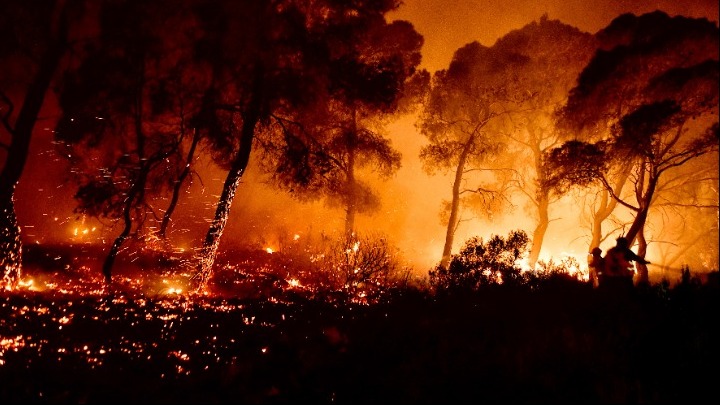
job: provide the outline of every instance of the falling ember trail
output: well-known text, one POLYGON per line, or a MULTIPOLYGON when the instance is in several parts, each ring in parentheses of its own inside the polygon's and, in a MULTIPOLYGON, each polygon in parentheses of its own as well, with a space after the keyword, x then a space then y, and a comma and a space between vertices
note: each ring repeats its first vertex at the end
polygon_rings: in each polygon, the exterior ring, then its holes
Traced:
POLYGON ((218 204, 214 219, 209 229, 200 254, 198 272, 195 277, 199 279, 196 292, 201 292, 206 286, 212 275, 212 269, 216 256, 221 237, 228 220, 231 205, 244 170, 231 170, 226 179, 222 194, 218 204))
POLYGON ((20 280, 21 274, 22 246, 20 236, 20 230, 15 213, 13 197, 8 200, 8 206, 3 207, 0 219, 0 249, 0 268, 2 272, 2 284, 5 289, 11 290, 15 288, 20 280))

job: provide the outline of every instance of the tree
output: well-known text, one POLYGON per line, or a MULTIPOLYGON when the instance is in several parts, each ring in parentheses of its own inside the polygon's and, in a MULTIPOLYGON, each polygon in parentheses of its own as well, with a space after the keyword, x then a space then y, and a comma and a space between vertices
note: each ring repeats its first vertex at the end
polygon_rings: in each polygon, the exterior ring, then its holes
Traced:
MULTIPOLYGON (((602 140, 585 144, 579 141, 568 143, 549 154, 553 177, 547 180, 550 187, 565 184, 587 185, 598 181, 618 203, 632 212, 634 219, 624 235, 631 241, 639 241, 638 254, 646 254, 647 244, 644 232, 650 210, 666 177, 682 173, 682 167, 705 154, 718 152, 718 26, 706 20, 668 16, 660 11, 639 16, 624 15, 617 18, 605 29, 597 34, 602 45, 580 76, 561 115, 561 124, 587 136, 605 134, 602 140), (612 186, 609 176, 614 169, 622 172, 625 167, 629 172, 629 181, 633 189, 626 193, 612 186)), ((639 282, 648 282, 647 267, 639 266, 640 273, 639 282)), ((690 178, 698 173, 683 173, 690 178)))
POLYGON ((536 224, 532 233, 528 259, 529 266, 533 268, 538 260, 551 218, 550 210, 553 203, 558 197, 542 185, 545 177, 543 157, 546 151, 560 144, 564 134, 556 129, 552 118, 556 110, 566 101, 569 90, 574 85, 577 76, 590 59, 597 45, 593 36, 556 20, 549 20, 544 15, 539 21, 531 23, 500 38, 492 48, 527 58, 527 63, 517 66, 520 85, 516 86, 517 91, 533 94, 511 114, 512 119, 507 121, 510 125, 504 131, 508 140, 508 153, 511 157, 501 163, 511 163, 507 168, 514 170, 517 186, 515 190, 526 197, 536 224))
POLYGON ((79 1, 42 1, 29 3, 24 1, 10 0, 0 4, 0 93, 0 119, 2 123, 2 136, 3 164, 0 176, 0 269, 6 288, 13 288, 21 276, 22 244, 20 230, 15 213, 14 200, 15 188, 23 172, 36 122, 52 82, 71 43, 70 30, 81 20, 83 3, 79 1))
POLYGON ((301 122, 286 122, 277 116, 276 137, 261 141, 266 154, 263 163, 272 176, 275 183, 299 199, 315 199, 324 197, 332 204, 338 204, 345 209, 345 238, 351 243, 355 233, 355 218, 357 214, 372 211, 378 207, 380 201, 369 185, 361 181, 362 169, 368 169, 384 177, 390 176, 400 168, 401 154, 394 149, 384 133, 384 127, 389 117, 409 109, 412 104, 406 100, 415 95, 407 84, 425 73, 416 71, 420 58, 421 37, 410 24, 404 21, 387 22, 378 18, 361 25, 351 20, 343 22, 344 26, 338 28, 340 40, 333 41, 332 48, 334 53, 329 68, 329 82, 320 103, 312 104, 313 110, 301 112, 301 122))
POLYGON ((445 240, 441 262, 443 268, 449 263, 455 232, 460 222, 461 206, 464 197, 474 194, 485 200, 484 210, 500 209, 507 197, 505 176, 499 171, 490 176, 470 178, 471 173, 480 171, 486 174, 493 167, 491 162, 499 156, 506 145, 498 134, 504 119, 516 108, 528 99, 528 94, 521 90, 520 67, 528 63, 527 56, 492 48, 488 48, 475 41, 457 50, 448 69, 436 72, 431 82, 428 98, 418 123, 421 133, 427 137, 429 144, 423 147, 420 155, 426 171, 431 174, 440 171, 454 171, 451 198, 449 202, 445 240))
MULTIPOLYGON (((341 45, 341 41, 358 41, 356 37, 347 37, 347 26, 361 26, 383 18, 384 14, 400 5, 396 0, 345 3, 333 1, 313 0, 302 2, 283 0, 267 0, 254 2, 199 2, 198 11, 201 18, 201 27, 206 34, 199 50, 201 58, 205 58, 213 73, 213 88, 208 93, 210 100, 205 121, 208 137, 215 140, 220 159, 229 169, 215 213, 201 250, 197 274, 199 290, 203 288, 209 279, 221 236, 227 222, 234 194, 247 167, 257 134, 267 130, 274 116, 293 116, 292 112, 312 103, 332 79, 329 74, 334 56, 334 45, 341 45)), ((350 67, 357 62, 350 58, 343 61, 350 67)), ((338 47, 341 56, 344 47, 338 47)))
MULTIPOLYGON (((65 156, 71 161, 74 180, 80 186, 75 196, 78 202, 76 211, 88 215, 122 221, 123 227, 108 251, 102 270, 107 283, 111 282, 112 268, 121 247, 130 235, 143 236, 149 217, 157 218, 152 201, 168 189, 177 190, 181 177, 188 165, 182 155, 182 147, 188 137, 194 100, 199 84, 188 68, 188 58, 192 43, 185 36, 167 36, 168 28, 187 26, 187 15, 181 6, 173 6, 168 13, 169 3, 155 1, 147 3, 107 3, 100 13, 98 39, 85 47, 86 56, 77 68, 65 75, 58 100, 63 112, 58 121, 56 135, 65 156)), ((197 130, 189 146, 192 152, 198 141, 197 130)), ((170 217, 166 210, 164 222, 170 217)))

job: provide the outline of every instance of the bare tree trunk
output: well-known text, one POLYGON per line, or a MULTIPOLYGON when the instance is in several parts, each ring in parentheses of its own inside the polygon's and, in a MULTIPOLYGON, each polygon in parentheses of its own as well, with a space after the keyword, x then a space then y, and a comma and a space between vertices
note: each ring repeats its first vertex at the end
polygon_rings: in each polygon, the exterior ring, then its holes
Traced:
POLYGON ((120 234, 116 238, 103 264, 103 273, 106 283, 110 284, 112 280, 112 269, 120 248, 129 235, 132 229, 133 219, 131 213, 134 209, 136 212, 136 216, 135 220, 139 222, 140 217, 144 212, 139 209, 138 204, 144 201, 145 197, 145 188, 147 184, 147 180, 154 165, 168 157, 168 153, 159 153, 154 155, 149 159, 139 159, 142 163, 133 184, 126 197, 125 204, 123 208, 123 220, 124 224, 123 229, 120 234))
MULTIPOLYGON (((609 190, 602 190, 599 205, 593 214, 591 232, 592 236, 589 251, 596 247, 598 247, 605 237, 602 230, 602 223, 612 214, 618 203, 614 198, 611 198, 609 190)), ((614 195, 620 195, 621 192, 626 183, 631 171, 631 165, 626 165, 620 173, 615 178, 615 185, 613 191, 614 195)))
POLYGON ((460 197, 460 188, 463 178, 467 158, 472 146, 474 138, 471 136, 464 146, 459 158, 456 168, 452 191, 451 210, 446 230, 446 234, 440 266, 442 268, 446 270, 450 262, 455 233, 459 219, 460 197))
POLYGON ((357 210, 357 182, 355 176, 355 165, 357 137, 357 111, 354 109, 351 129, 347 133, 348 158, 347 179, 347 199, 345 225, 345 238, 346 242, 352 241, 354 235, 355 221, 357 210))
MULTIPOLYGON (((134 124, 136 143, 136 151, 138 162, 140 167, 125 198, 125 204, 123 208, 123 230, 116 238, 107 255, 103 264, 102 271, 107 285, 109 286, 112 281, 112 270, 120 248, 129 235, 132 229, 133 219, 131 215, 132 210, 136 209, 136 218, 140 217, 137 207, 136 201, 142 201, 147 180, 152 164, 145 157, 145 135, 143 131, 143 87, 145 79, 144 74, 144 67, 143 65, 139 77, 140 81, 135 91, 135 101, 134 124)), ((154 159, 158 159, 157 155, 154 159)))
MULTIPOLYGON (((636 285, 649 285, 649 274, 648 269, 646 264, 642 263, 636 263, 637 274, 636 285)), ((647 242, 645 238, 644 232, 644 228, 639 231, 638 236, 638 256, 645 258, 647 251, 647 242)))
POLYGON ((599 206, 595 210, 592 215, 591 232, 591 240, 589 250, 591 252, 593 248, 598 247, 605 237, 602 225, 605 220, 610 216, 617 205, 617 201, 610 197, 610 193, 604 189, 599 192, 600 194, 599 206))
POLYGON ((643 188, 647 169, 647 162, 645 162, 641 168, 641 175, 636 186, 636 199, 638 203, 638 210, 631 226, 625 236, 631 244, 644 228, 657 184, 658 178, 652 174, 648 174, 647 186, 643 188))
POLYGON ((225 181, 221 195, 217 205, 214 217, 206 235, 201 251, 197 271, 195 276, 198 280, 196 287, 196 292, 203 291, 212 276, 213 267, 221 237, 229 218, 230 210, 237 188, 249 162, 256 126, 259 121, 260 109, 261 90, 259 86, 261 81, 260 73, 256 73, 254 90, 244 115, 241 131, 240 147, 234 159, 225 181))
POLYGON ((179 200, 179 196, 184 182, 191 170, 191 166, 197 144, 198 144, 200 137, 197 127, 194 131, 193 139, 188 152, 186 160, 186 164, 174 184, 172 197, 167 209, 164 214, 158 233, 158 235, 162 240, 166 239, 167 231, 172 214, 173 214, 179 200))
POLYGON ((245 146, 244 140, 241 147, 225 180, 221 195, 217 205, 214 217, 207 233, 201 250, 197 276, 199 279, 196 290, 201 291, 207 284, 212 276, 213 267, 222 234, 228 221, 231 206, 238 186, 246 168, 249 162, 250 146, 245 146))
MULTIPOLYGON (((131 191, 127 198, 125 206, 123 210, 123 218, 124 224, 123 229, 120 234, 116 238, 107 255, 103 263, 102 271, 107 285, 110 285, 112 281, 112 270, 120 248, 130 233, 132 226, 132 220, 130 212, 131 212, 135 198, 135 192, 131 191)), ((135 190, 135 184, 132 189, 135 190)))
POLYGON ((641 207, 637 213, 630 228, 625 236, 631 244, 635 241, 645 224, 647 219, 649 207, 641 207))
MULTIPOLYGON (((657 184, 657 177, 651 174, 649 176, 646 187, 643 187, 646 172, 645 165, 643 165, 639 185, 636 185, 636 196, 638 203, 638 210, 630 228, 625 235, 631 246, 636 239, 638 240, 638 256, 644 258, 647 251, 647 242, 643 233, 650 207, 657 184)), ((638 275, 637 284, 647 284, 649 280, 647 265, 640 263, 636 263, 636 267, 638 271, 638 275)))
POLYGON ((14 208, 14 202, 12 196, 9 199, 0 201, 4 205, 0 209, 2 212, 0 215, 0 254, 0 269, 2 269, 2 275, 0 287, 4 286, 7 289, 14 289, 20 279, 21 275, 22 244, 20 237, 20 229, 17 220, 14 208))
POLYGON ((538 221, 533 233, 532 244, 529 254, 528 263, 531 268, 534 268, 539 258, 545 235, 549 225, 549 194, 543 191, 537 199, 538 221))
POLYGON ((14 205, 14 196, 15 188, 22 174, 28 155, 33 131, 41 108, 44 102, 47 91, 67 46, 67 24, 66 5, 64 1, 58 1, 54 13, 54 20, 57 24, 50 33, 49 43, 45 54, 41 57, 36 74, 28 88, 13 128, 7 127, 10 132, 11 139, 8 147, 5 165, 0 173, 0 209, 3 217, 0 221, 0 268, 3 272, 2 278, 9 288, 13 288, 21 277, 22 254, 21 230, 17 221, 14 205))

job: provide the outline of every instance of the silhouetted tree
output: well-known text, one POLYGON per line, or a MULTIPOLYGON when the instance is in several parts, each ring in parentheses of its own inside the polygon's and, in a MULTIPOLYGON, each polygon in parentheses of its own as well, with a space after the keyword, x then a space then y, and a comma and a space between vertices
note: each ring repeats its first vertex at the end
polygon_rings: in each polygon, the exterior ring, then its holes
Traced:
POLYGON ((510 163, 509 168, 514 170, 517 186, 516 190, 526 197, 529 203, 530 215, 537 221, 531 237, 532 243, 527 262, 532 269, 538 260, 546 233, 551 220, 551 207, 558 197, 542 186, 545 175, 543 160, 546 151, 560 144, 564 134, 554 127, 553 113, 566 101, 569 90, 574 86, 577 76, 590 59, 596 46, 593 36, 556 20, 549 20, 544 15, 539 21, 531 23, 500 38, 493 47, 527 58, 528 62, 518 67, 520 84, 516 90, 533 94, 512 116, 508 127, 504 131, 508 140, 509 159, 499 161, 498 165, 510 163))
MULTIPOLYGON (((183 173, 180 168, 188 168, 181 149, 190 132, 189 120, 192 116, 199 84, 188 66, 192 41, 187 38, 166 34, 179 27, 188 26, 186 10, 174 2, 154 1, 145 3, 107 3, 100 14, 98 40, 86 46, 83 63, 63 78, 59 99, 63 114, 57 123, 56 138, 61 142, 62 154, 71 161, 74 179, 79 185, 76 211, 88 215, 122 221, 122 229, 109 249, 102 271, 107 282, 111 281, 112 267, 122 245, 131 234, 141 237, 149 215, 158 220, 152 203, 161 193, 177 187, 183 173)), ((189 148, 193 150, 197 142, 197 132, 189 148)))
POLYGON ((486 174, 496 167, 492 162, 507 145, 498 133, 508 115, 533 95, 523 90, 521 69, 529 62, 528 57, 504 49, 488 48, 474 41, 457 50, 448 69, 436 72, 431 82, 428 98, 418 123, 421 133, 427 137, 429 144, 423 147, 420 154, 425 170, 431 174, 437 171, 454 171, 451 197, 448 204, 445 241, 440 265, 444 267, 449 263, 455 233, 461 219, 461 205, 466 194, 480 196, 484 201, 482 209, 486 212, 501 209, 507 198, 507 175, 497 172, 492 175, 486 174), (485 172, 485 177, 477 176, 476 172, 485 172))
MULTIPOLYGON (((660 11, 639 16, 624 15, 617 18, 606 28, 597 34, 602 46, 580 76, 562 113, 562 124, 580 133, 605 134, 604 139, 587 145, 574 141, 549 154, 552 177, 546 181, 549 186, 555 187, 564 183, 587 185, 597 180, 618 203, 631 211, 634 219, 625 235, 630 241, 639 240, 638 254, 644 256, 647 248, 644 231, 649 211, 657 197, 667 173, 680 173, 681 167, 702 155, 718 152, 718 26, 706 20, 668 16, 660 11), (609 175, 619 168, 630 168, 629 181, 634 189, 626 193, 612 186, 609 175), (590 152, 594 155, 576 154, 570 151, 590 152)), ((641 282, 647 282, 647 267, 639 266, 641 282)))
POLYGON ((0 174, 0 271, 2 275, 2 283, 11 289, 21 276, 22 246, 20 231, 15 213, 14 200, 15 188, 22 174, 26 162, 35 125, 49 89, 66 53, 70 46, 70 32, 81 25, 83 2, 78 0, 28 2, 20 0, 8 0, 0 3, 0 120, 3 139, 2 148, 2 170, 0 174))
MULTIPOLYGON (((268 130, 275 117, 292 117, 306 105, 312 105, 328 88, 329 83, 336 85, 338 96, 344 91, 358 91, 359 95, 345 94, 346 100, 357 99, 363 90, 354 81, 363 77, 395 84, 390 74, 393 70, 377 72, 362 72, 363 62, 360 54, 353 53, 355 43, 370 39, 348 35, 359 31, 349 28, 375 24, 384 19, 384 14, 400 6, 396 0, 350 3, 323 0, 302 2, 265 0, 253 2, 200 2, 201 25, 206 34, 199 50, 200 56, 206 58, 213 73, 214 86, 209 94, 211 100, 208 104, 206 123, 208 137, 215 140, 216 150, 223 151, 218 157, 229 169, 215 214, 201 249, 198 268, 199 288, 203 287, 209 279, 221 236, 226 224, 235 192, 248 165, 256 135, 268 130), (343 87, 343 80, 350 80, 352 85, 343 87), (352 77, 354 73, 368 76, 352 77)), ((357 110, 349 110, 351 115, 347 116, 344 125, 355 123, 357 110)), ((377 91, 378 84, 367 87, 377 91)))
POLYGON ((358 24, 352 18, 339 23, 331 44, 333 54, 329 67, 329 80, 320 103, 313 104, 314 111, 302 111, 301 122, 284 122, 278 117, 274 138, 263 139, 262 145, 265 152, 264 167, 271 173, 276 184, 301 199, 326 198, 330 204, 339 204, 345 211, 345 236, 351 244, 355 230, 355 218, 357 214, 374 210, 379 206, 379 199, 370 186, 361 180, 363 169, 367 169, 385 178, 395 173, 400 166, 401 156, 392 146, 384 131, 384 126, 390 118, 411 108, 412 104, 406 100, 417 95, 415 86, 405 84, 414 80, 419 82, 424 72, 414 72, 419 63, 422 38, 409 23, 402 21, 389 23, 379 17, 366 24, 358 24))
POLYGON ((235 193, 249 162, 256 134, 267 126, 272 113, 286 108, 304 104, 313 94, 304 91, 314 79, 305 80, 303 66, 310 64, 316 59, 324 60, 323 50, 314 48, 314 40, 310 34, 311 25, 324 23, 321 14, 316 22, 310 18, 308 4, 298 2, 262 0, 254 2, 214 1, 198 1, 195 7, 203 34, 196 48, 196 56, 205 62, 211 75, 211 85, 205 93, 203 108, 199 117, 200 128, 205 132, 215 151, 215 160, 228 171, 215 212, 199 253, 196 275, 199 290, 203 288, 210 278, 221 237, 227 223, 235 193))

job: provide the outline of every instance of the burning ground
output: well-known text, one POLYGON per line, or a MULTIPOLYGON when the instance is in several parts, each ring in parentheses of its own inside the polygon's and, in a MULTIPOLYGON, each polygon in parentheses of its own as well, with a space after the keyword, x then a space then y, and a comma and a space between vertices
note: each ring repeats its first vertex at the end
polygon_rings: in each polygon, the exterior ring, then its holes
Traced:
POLYGON ((575 278, 559 273, 532 285, 489 285, 471 293, 435 294, 420 286, 394 285, 364 301, 347 291, 330 292, 298 281, 270 279, 267 274, 278 262, 266 260, 257 266, 263 255, 245 259, 266 273, 243 271, 239 265, 211 284, 217 289, 200 295, 187 294, 175 282, 183 272, 174 266, 141 274, 121 273, 115 291, 102 288, 101 277, 79 263, 42 268, 30 266, 19 289, 0 292, 0 401, 4 403, 377 403, 545 402, 566 403, 623 403, 714 402, 719 397, 716 385, 718 370, 717 285, 698 283, 690 277, 673 286, 658 284, 626 294, 595 289, 575 278), (253 277, 254 293, 239 299, 238 291, 251 291, 239 281, 253 277))

